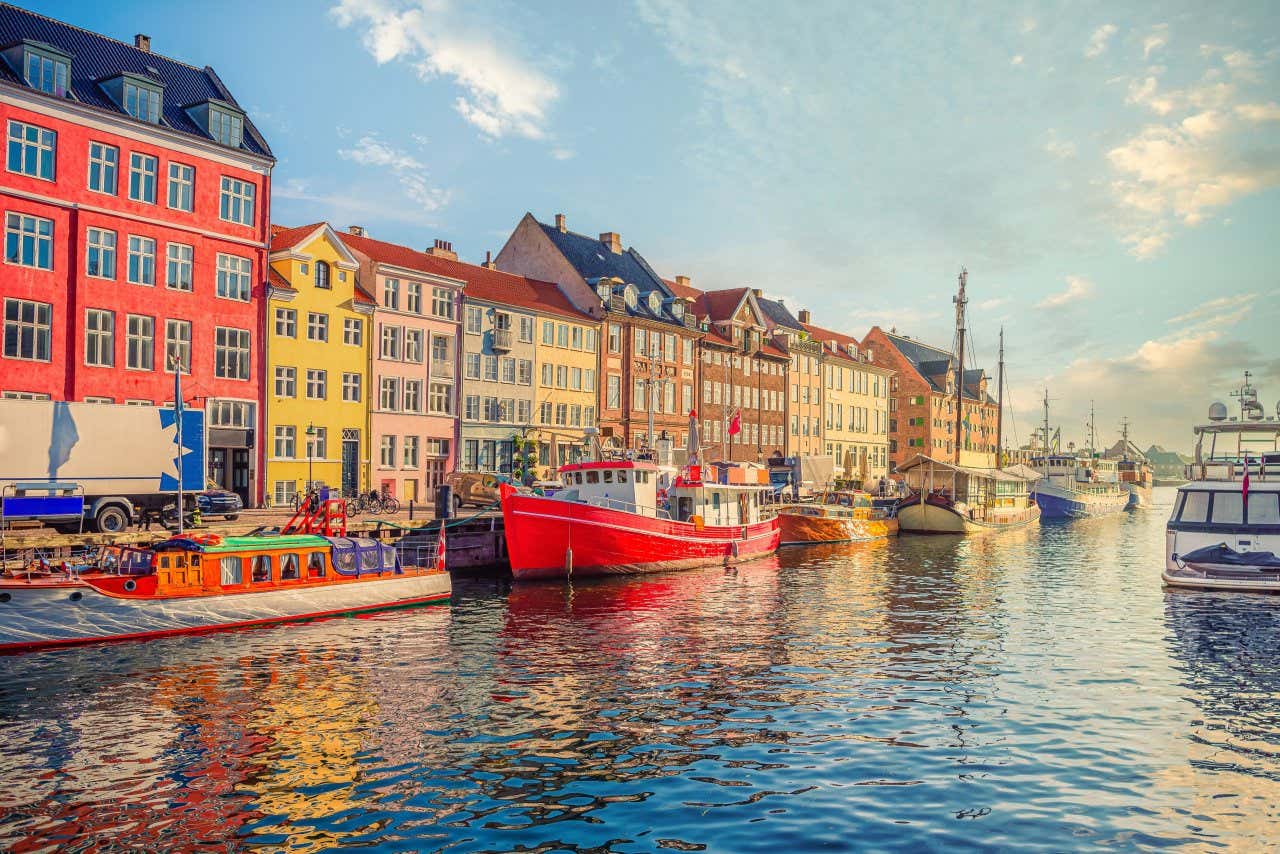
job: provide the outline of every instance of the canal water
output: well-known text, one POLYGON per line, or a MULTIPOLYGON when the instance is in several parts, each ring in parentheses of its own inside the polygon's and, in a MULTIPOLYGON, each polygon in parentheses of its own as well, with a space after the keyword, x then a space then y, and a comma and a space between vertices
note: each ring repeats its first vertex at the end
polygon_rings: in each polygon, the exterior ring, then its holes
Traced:
POLYGON ((1216 848, 1257 851, 1280 840, 1280 599, 1236 594, 1175 593, 1161 589, 1162 531, 1168 507, 970 540, 927 538, 782 552, 774 559, 735 568, 559 585, 459 580, 453 606, 252 631, 0 659, 0 847, 8 850, 181 848, 394 851, 725 851, 1216 848))

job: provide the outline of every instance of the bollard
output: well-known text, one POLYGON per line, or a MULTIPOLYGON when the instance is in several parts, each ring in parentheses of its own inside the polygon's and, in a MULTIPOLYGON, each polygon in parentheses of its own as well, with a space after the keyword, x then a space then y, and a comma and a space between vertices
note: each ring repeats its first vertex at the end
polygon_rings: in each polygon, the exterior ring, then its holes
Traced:
POLYGON ((437 486, 435 496, 435 518, 439 520, 447 520, 454 518, 454 510, 453 491, 451 485, 447 483, 442 483, 437 486))
POLYGON ((408 520, 413 522, 414 518, 414 500, 411 498, 409 502, 408 513, 408 520))

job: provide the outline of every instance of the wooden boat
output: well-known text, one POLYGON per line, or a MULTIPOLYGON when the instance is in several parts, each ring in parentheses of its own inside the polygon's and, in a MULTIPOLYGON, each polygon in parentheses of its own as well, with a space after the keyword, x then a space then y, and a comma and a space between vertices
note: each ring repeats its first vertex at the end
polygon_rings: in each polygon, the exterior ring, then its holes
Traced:
POLYGON ((215 534, 172 538, 147 549, 108 549, 87 567, 32 566, 0 578, 0 653, 109 641, 132 640, 254 626, 403 607, 447 600, 452 589, 437 548, 426 566, 405 565, 395 547, 371 540, 344 536, 345 527, 327 534, 309 532, 315 525, 293 525, 298 532, 223 538, 215 534))
POLYGON ((871 496, 865 492, 853 490, 837 490, 820 495, 815 503, 782 505, 777 510, 780 527, 780 546, 863 541, 883 538, 898 534, 899 524, 886 509, 874 506, 871 496))
POLYGON ((503 485, 501 501, 509 561, 516 580, 596 575, 641 573, 735 563, 774 553, 779 543, 778 520, 762 513, 769 486, 762 468, 756 482, 730 482, 741 479, 728 468, 713 476, 698 465, 685 466, 674 479, 663 502, 656 492, 657 465, 643 460, 607 460, 569 464, 559 469, 566 488, 546 498, 503 485))
POLYGON ((979 469, 962 467, 919 455, 899 468, 912 492, 898 506, 897 517, 901 531, 912 533, 947 534, 965 534, 1021 527, 1038 522, 1042 513, 1029 489, 1038 476, 1023 465, 999 469, 979 469))

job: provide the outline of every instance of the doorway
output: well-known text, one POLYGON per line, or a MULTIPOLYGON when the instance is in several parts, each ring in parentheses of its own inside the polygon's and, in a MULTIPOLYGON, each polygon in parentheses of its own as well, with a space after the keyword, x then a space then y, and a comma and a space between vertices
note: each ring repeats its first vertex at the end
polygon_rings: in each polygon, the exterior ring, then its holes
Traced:
POLYGON ((352 440, 344 439, 342 444, 341 471, 341 487, 344 495, 355 495, 359 489, 358 478, 358 472, 359 444, 358 440, 352 440))

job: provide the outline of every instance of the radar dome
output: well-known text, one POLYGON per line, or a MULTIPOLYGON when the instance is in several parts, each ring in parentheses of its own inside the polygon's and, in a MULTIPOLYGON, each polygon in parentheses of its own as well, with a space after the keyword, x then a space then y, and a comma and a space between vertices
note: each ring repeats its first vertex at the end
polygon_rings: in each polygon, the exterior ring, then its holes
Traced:
POLYGON ((1208 417, 1210 421, 1217 422, 1225 421, 1228 416, 1228 411, 1226 405, 1220 402, 1214 402, 1210 407, 1208 417))

